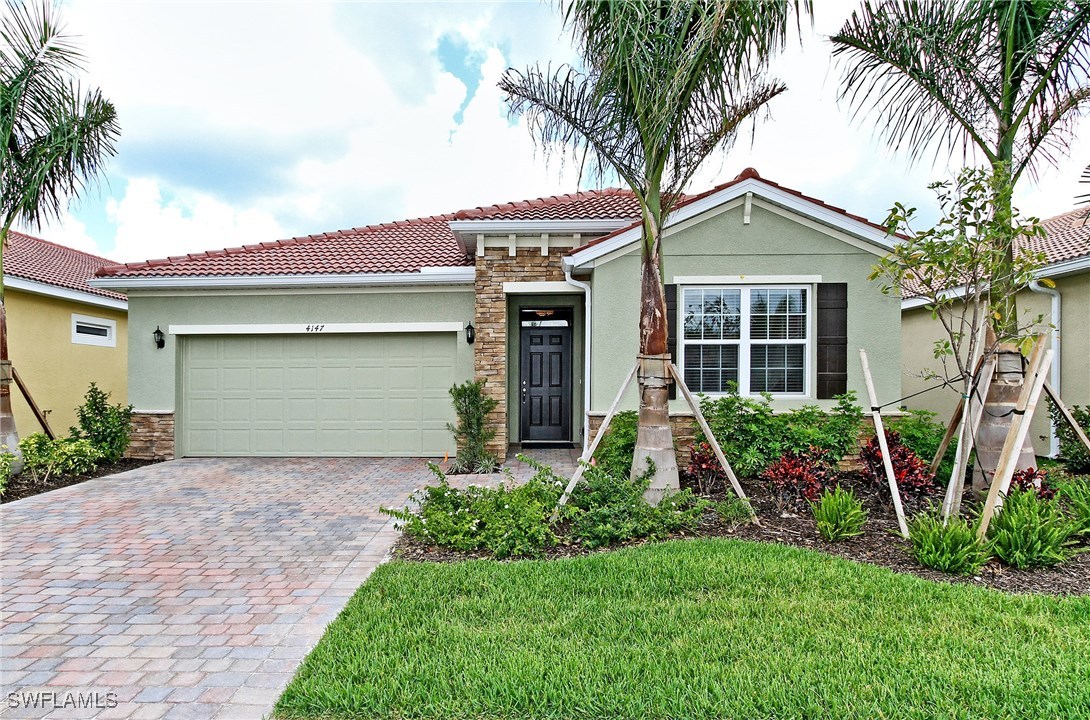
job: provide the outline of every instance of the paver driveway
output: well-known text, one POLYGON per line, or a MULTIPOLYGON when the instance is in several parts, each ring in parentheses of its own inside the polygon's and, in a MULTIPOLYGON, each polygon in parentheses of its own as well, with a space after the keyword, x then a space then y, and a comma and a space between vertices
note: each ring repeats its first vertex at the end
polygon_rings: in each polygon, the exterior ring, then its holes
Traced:
POLYGON ((409 492, 431 478, 420 459, 186 459, 151 466, 1 506, 3 547, 0 551, 3 696, 0 717, 219 718, 254 720, 268 712, 297 666, 360 583, 385 556, 398 535, 378 506, 402 504, 409 492), (93 700, 113 708, 48 711, 11 707, 41 691, 58 693, 54 700, 38 694, 38 701, 93 700))

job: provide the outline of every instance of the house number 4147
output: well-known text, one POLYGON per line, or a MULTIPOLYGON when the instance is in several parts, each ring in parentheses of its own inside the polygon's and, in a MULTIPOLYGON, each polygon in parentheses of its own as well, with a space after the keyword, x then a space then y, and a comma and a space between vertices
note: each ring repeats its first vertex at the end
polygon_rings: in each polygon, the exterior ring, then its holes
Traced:
POLYGON ((307 325, 305 329, 307 333, 314 332, 322 332, 326 326, 323 324, 318 325, 307 325))

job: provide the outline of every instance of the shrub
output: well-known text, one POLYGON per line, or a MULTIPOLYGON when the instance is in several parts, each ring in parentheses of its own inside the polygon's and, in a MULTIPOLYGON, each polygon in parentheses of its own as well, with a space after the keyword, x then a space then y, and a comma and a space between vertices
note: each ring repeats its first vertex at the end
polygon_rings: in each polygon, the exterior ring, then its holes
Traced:
MULTIPOLYGON (((900 493, 904 496, 919 498, 938 492, 942 487, 935 482, 935 476, 929 472, 928 464, 917 454, 902 442, 899 434, 895 431, 886 429, 886 438, 895 477, 900 493)), ((878 436, 874 435, 863 447, 860 454, 868 480, 877 487, 880 493, 888 495, 889 491, 878 436)))
POLYGON ((1065 508, 1073 523, 1075 534, 1085 538, 1090 538, 1090 477, 1068 477, 1059 485, 1058 492, 1062 507, 1065 508))
POLYGON ((456 457, 449 469, 450 474, 479 473, 494 473, 499 467, 499 460, 495 455, 487 451, 486 446, 496 435, 496 430, 488 424, 488 415, 498 406, 498 401, 484 393, 484 384, 482 379, 452 386, 450 392, 458 421, 456 426, 448 423, 447 427, 454 434, 458 449, 456 457))
POLYGON ((428 464, 439 482, 415 493, 412 499, 418 503, 418 510, 381 508, 381 512, 400 520, 405 534, 434 544, 465 551, 487 549, 498 558, 539 555, 544 548, 555 543, 556 539, 548 519, 562 490, 562 482, 550 472, 539 472, 526 483, 513 487, 492 488, 472 485, 464 490, 452 488, 438 466, 428 464))
POLYGON ((100 462, 114 463, 120 460, 130 441, 131 425, 133 406, 111 405, 107 402, 111 394, 101 390, 92 381, 85 396, 83 405, 76 408, 78 427, 69 428, 73 438, 87 440, 97 448, 100 454, 100 462))
MULTIPOLYGON (((889 419, 888 428, 897 432, 902 444, 908 447, 929 465, 940 445, 946 430, 942 424, 934 421, 936 413, 922 410, 910 410, 905 416, 889 419)), ((954 443, 950 443, 935 476, 942 482, 947 482, 952 474, 956 449, 954 443)))
MULTIPOLYGON (((1049 407, 1053 425, 1056 429, 1060 447, 1060 455, 1064 462, 1068 471, 1077 475, 1090 473, 1090 453, 1081 442, 1073 430, 1062 417, 1058 408, 1050 400, 1049 407)), ((1073 405, 1068 408, 1075 420, 1083 429, 1086 433, 1090 434, 1090 405, 1083 407, 1073 405)))
POLYGON ((614 416, 594 455, 596 465, 609 475, 626 479, 630 477, 638 429, 638 413, 634 411, 622 411, 614 416))
MULTIPOLYGON (((701 397, 701 409, 711 429, 736 473, 745 477, 755 477, 788 451, 806 453, 811 446, 827 450, 833 463, 856 449, 863 416, 852 392, 837 398, 837 404, 830 413, 813 406, 806 406, 787 413, 777 414, 772 412, 769 395, 759 399, 743 398, 738 394, 736 386, 732 385, 727 394, 715 398, 701 397)), ((700 432, 697 436, 697 442, 707 440, 700 432)))
POLYGON ((1005 498, 1001 509, 995 516, 988 529, 988 535, 996 555, 1008 565, 1021 569, 1052 566, 1065 561, 1073 555, 1074 536, 1077 529, 1074 523, 1063 514, 1056 499, 1046 499, 1034 492, 1014 490, 1005 498))
POLYGON ((1050 484, 1046 473, 1036 468, 1026 468, 1015 473, 1012 477, 1010 489, 1028 492, 1035 492, 1045 499, 1052 499, 1056 494, 1056 490, 1050 484))
POLYGON ((728 477, 709 443, 705 442, 694 443, 690 449, 690 461, 685 473, 688 479, 701 495, 711 495, 725 490, 728 482, 728 477))
POLYGON ((643 497, 653 473, 653 465, 648 462, 648 470, 635 480, 608 474, 602 467, 593 466, 586 469, 583 482, 578 485, 564 511, 564 517, 570 521, 570 536, 585 547, 594 548, 638 538, 661 539, 678 531, 695 529, 708 503, 697 498, 688 490, 665 495, 657 506, 650 505, 643 497))
POLYGON ((19 448, 23 455, 24 470, 30 473, 33 480, 39 483, 47 483, 50 479, 60 476, 71 476, 91 472, 102 459, 102 452, 90 441, 85 439, 69 438, 51 440, 43 433, 34 433, 20 440, 19 448))
POLYGON ((732 525, 737 525, 752 521, 754 514, 751 505, 747 500, 732 495, 723 500, 713 503, 712 507, 716 513, 723 521, 732 525))
POLYGON ((862 529, 868 515, 861 502, 850 489, 837 488, 823 492, 817 501, 810 504, 814 516, 819 534, 828 542, 835 542, 863 534, 862 529))
POLYGON ((952 517, 945 526, 940 516, 930 513, 922 513, 909 519, 911 551, 914 558, 924 566, 943 572, 960 575, 975 575, 991 558, 991 550, 989 544, 978 539, 975 525, 962 518, 952 517))
POLYGON ((16 456, 7 450, 7 445, 0 445, 3 451, 0 454, 0 497, 4 496, 8 483, 12 476, 12 469, 16 460, 16 456))
POLYGON ((801 500, 812 502, 817 500, 823 489, 831 471, 831 461, 829 451, 816 447, 811 447, 805 452, 788 451, 760 475, 761 479, 769 484, 782 503, 795 506, 801 500))

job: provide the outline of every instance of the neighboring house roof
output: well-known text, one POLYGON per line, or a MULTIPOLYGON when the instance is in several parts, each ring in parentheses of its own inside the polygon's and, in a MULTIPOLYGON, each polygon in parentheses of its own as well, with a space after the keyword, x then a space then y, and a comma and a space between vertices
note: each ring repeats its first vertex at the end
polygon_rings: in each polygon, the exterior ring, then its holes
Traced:
MULTIPOLYGON (((757 170, 751 167, 745 169, 731 181, 719 185, 697 195, 688 196, 673 209, 668 224, 674 224, 708 209, 707 205, 714 206, 750 191, 762 191, 762 195, 774 200, 778 197, 794 205, 816 211, 821 221, 865 238, 872 246, 889 249, 888 231, 885 227, 816 198, 761 177, 757 170)), ((596 257, 612 251, 618 246, 635 240, 635 231, 640 228, 640 222, 636 222, 586 243, 568 255, 575 265, 588 262, 596 257)))
MULTIPOLYGON (((1048 277, 1090 270, 1090 223, 1087 219, 1085 209, 1078 209, 1040 221, 1045 232, 1044 236, 1020 237, 1016 243, 1016 253, 1027 249, 1044 254, 1046 263, 1039 271, 1040 276, 1048 277)), ((918 307, 924 304, 919 283, 911 280, 902 283, 902 300, 906 308, 918 307)))
POLYGON ((91 286, 88 281, 101 266, 114 264, 114 261, 15 231, 9 231, 7 245, 4 251, 4 278, 11 288, 65 295, 80 300, 69 293, 49 292, 53 288, 98 297, 121 303, 123 308, 126 298, 125 294, 91 286))
POLYGON ((632 191, 619 188, 601 189, 499 204, 460 211, 455 214, 456 220, 564 220, 607 219, 632 220, 640 216, 639 205, 632 191))

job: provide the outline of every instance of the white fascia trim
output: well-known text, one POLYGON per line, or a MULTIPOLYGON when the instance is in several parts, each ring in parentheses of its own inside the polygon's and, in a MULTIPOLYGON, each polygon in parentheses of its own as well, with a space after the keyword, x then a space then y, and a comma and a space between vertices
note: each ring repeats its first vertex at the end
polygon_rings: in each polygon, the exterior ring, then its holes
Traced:
POLYGON ((756 284, 765 285, 788 284, 796 285, 803 284, 814 284, 823 282, 822 275, 735 275, 733 276, 674 276, 672 282, 681 285, 737 285, 756 284))
POLYGON ((503 282, 503 290, 504 294, 555 294, 559 293, 570 294, 574 294, 573 286, 565 281, 542 281, 538 282, 503 282))
POLYGON ((5 287, 26 292, 49 296, 95 306, 127 311, 127 301, 104 297, 76 290, 68 289, 45 283, 4 275, 3 280, 5 287))
MULTIPOLYGON (((894 244, 887 234, 867 224, 766 184, 759 180, 750 178, 730 187, 684 206, 668 218, 666 229, 701 214, 718 206, 751 193, 757 198, 762 199, 829 226, 860 238, 886 251, 891 250, 894 244)), ((638 240, 643 232, 641 227, 635 227, 617 235, 609 240, 576 252, 563 260, 565 268, 580 267, 638 240)))
POLYGON ((293 275, 205 276, 161 277, 105 277, 92 279, 88 282, 94 287, 128 289, 177 289, 315 287, 472 284, 475 277, 475 267, 439 267, 435 268, 422 268, 420 272, 402 273, 323 274, 293 275))
POLYGON ((454 220, 447 223, 454 233, 481 234, 495 234, 506 235, 512 233, 541 234, 608 233, 630 225, 634 220, 599 219, 567 220, 454 220))
POLYGON ((459 322, 406 322, 404 323, 305 323, 283 324, 231 324, 209 325, 168 325, 168 333, 172 335, 256 335, 305 334, 347 334, 392 333, 455 332, 462 332, 463 324, 459 322))
MULTIPOLYGON (((1090 270, 1090 256, 1088 256, 1041 267, 1034 275, 1034 279, 1060 277, 1090 270)), ((920 297, 902 299, 901 306, 902 311, 923 307, 930 303, 927 299, 920 297)), ((959 287, 953 290, 944 292, 943 297, 961 298, 965 293, 964 287, 959 287)))

